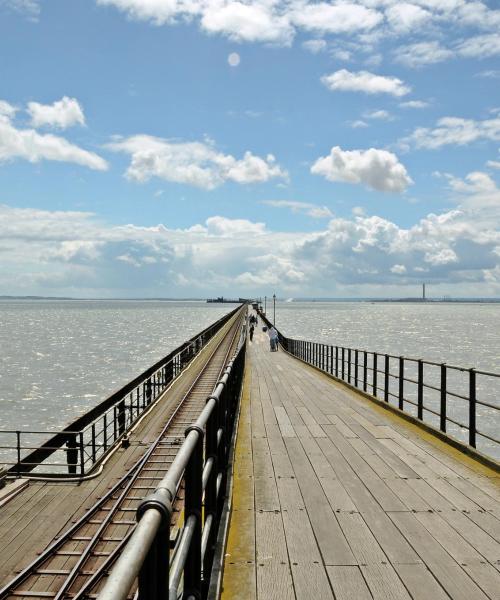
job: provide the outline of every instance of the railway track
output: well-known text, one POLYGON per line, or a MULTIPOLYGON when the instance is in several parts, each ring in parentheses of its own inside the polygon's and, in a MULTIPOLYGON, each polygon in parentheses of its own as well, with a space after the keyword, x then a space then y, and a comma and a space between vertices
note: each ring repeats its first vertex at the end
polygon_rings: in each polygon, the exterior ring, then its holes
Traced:
MULTIPOLYGON (((184 432, 187 426, 194 422, 203 408, 207 398, 213 391, 226 365, 236 348, 243 319, 243 308, 226 327, 226 332, 221 339, 215 340, 206 363, 196 375, 191 385, 169 412, 166 424, 159 435, 142 456, 115 485, 70 528, 55 541, 34 561, 0 591, 0 600, 23 598, 27 600, 39 598, 78 600, 95 598, 112 565, 130 537, 136 525, 136 509, 142 499, 155 489, 168 470, 184 440, 184 432)), ((183 486, 181 483, 174 504, 174 514, 171 526, 171 544, 175 542, 175 533, 183 504, 183 486)))

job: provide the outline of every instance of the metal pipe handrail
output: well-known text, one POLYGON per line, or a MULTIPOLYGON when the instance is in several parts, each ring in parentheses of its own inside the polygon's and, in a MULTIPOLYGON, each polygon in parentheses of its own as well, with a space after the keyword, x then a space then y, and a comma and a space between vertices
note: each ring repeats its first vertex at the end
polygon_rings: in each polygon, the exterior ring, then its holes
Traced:
POLYGON ((161 600, 176 598, 180 580, 183 575, 185 597, 205 598, 215 550, 215 538, 222 510, 221 492, 229 457, 229 447, 242 381, 245 352, 244 337, 234 357, 229 363, 195 422, 187 428, 185 439, 168 471, 153 493, 142 501, 137 511, 138 522, 134 534, 127 545, 127 551, 119 557, 111 574, 98 596, 98 600, 125 600, 135 580, 138 579, 138 600, 161 600), (172 508, 181 480, 184 480, 185 490, 184 510, 185 522, 172 564, 169 559, 168 540, 172 508), (148 517, 151 513, 158 515, 152 527, 148 517))

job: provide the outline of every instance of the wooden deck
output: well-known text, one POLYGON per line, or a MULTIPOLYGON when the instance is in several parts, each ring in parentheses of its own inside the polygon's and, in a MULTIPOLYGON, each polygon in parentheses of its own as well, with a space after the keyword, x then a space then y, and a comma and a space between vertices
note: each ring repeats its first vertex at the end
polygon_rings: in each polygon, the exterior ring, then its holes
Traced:
POLYGON ((267 335, 258 330, 249 350, 235 458, 231 522, 225 558, 222 599, 227 600, 242 599, 277 600, 284 599, 389 600, 475 600, 500 599, 500 491, 498 474, 329 378, 281 351, 269 353, 267 335))

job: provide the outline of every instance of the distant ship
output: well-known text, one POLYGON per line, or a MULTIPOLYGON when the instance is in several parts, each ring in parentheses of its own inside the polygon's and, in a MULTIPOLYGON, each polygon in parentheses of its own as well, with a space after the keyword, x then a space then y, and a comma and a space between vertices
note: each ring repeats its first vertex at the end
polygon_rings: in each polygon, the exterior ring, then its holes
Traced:
POLYGON ((248 300, 243 298, 233 299, 224 298, 223 296, 215 298, 207 299, 206 302, 209 303, 236 303, 236 304, 249 302, 248 301, 248 300))
POLYGON ((294 300, 294 298, 289 298, 284 301, 288 303, 295 301, 294 300))

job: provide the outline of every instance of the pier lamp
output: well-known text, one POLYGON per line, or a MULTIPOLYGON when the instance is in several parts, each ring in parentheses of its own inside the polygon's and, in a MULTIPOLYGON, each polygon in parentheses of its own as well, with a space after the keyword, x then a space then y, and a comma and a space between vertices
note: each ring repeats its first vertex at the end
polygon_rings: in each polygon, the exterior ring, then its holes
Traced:
POLYGON ((264 314, 266 314, 267 310, 267 296, 265 296, 264 303, 264 314))
POLYGON ((273 326, 275 326, 275 322, 276 308, 275 304, 276 302, 276 296, 277 295, 273 294, 273 326))

